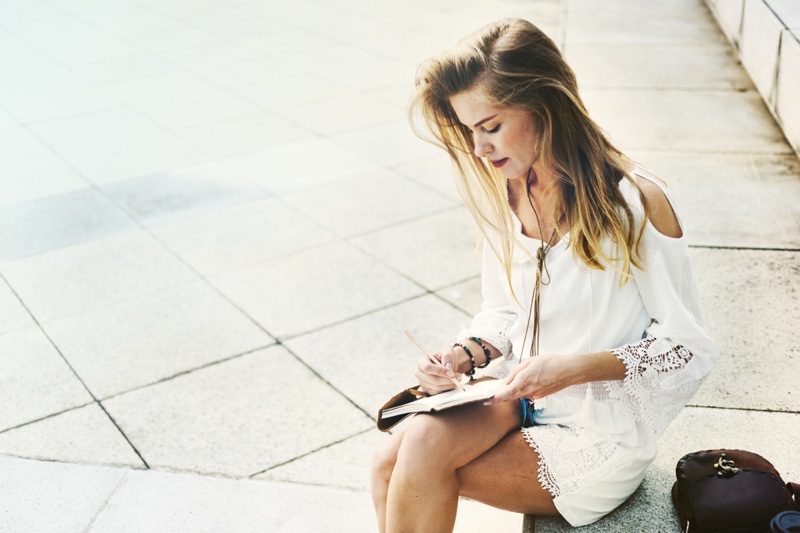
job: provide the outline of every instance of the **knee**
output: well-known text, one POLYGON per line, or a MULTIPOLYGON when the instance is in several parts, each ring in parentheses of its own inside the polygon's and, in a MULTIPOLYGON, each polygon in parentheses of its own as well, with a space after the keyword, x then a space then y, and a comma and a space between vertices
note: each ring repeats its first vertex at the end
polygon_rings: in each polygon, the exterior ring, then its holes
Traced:
POLYGON ((453 443, 450 442, 452 435, 448 428, 447 424, 442 421, 440 417, 434 416, 418 415, 411 420, 405 431, 402 445, 397 454, 397 462, 406 467, 426 469, 446 466, 452 458, 449 453, 453 448, 453 443))
POLYGON ((392 472, 397 461, 397 445, 392 438, 377 447, 373 453, 371 461, 371 475, 373 483, 388 484, 392 472))

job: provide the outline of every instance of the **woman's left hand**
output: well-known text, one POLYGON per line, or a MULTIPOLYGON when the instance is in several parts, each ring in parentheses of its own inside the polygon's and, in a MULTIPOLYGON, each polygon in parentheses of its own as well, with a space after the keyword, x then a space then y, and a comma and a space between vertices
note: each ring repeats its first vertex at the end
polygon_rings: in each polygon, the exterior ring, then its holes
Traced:
POLYGON ((513 369, 504 382, 508 386, 501 389, 490 402, 496 403, 524 398, 535 399, 545 397, 571 385, 578 383, 579 367, 579 360, 572 356, 560 355, 542 355, 529 358, 513 369))

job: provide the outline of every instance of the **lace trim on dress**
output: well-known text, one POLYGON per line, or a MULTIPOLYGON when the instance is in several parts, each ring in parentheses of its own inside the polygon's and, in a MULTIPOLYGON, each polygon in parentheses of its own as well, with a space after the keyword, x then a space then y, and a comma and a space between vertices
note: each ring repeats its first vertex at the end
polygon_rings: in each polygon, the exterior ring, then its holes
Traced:
POLYGON ((557 425, 538 425, 522 429, 523 437, 539 456, 538 481, 545 490, 549 491, 554 498, 577 490, 583 477, 601 466, 617 451, 617 445, 604 439, 584 447, 572 449, 565 445, 568 440, 578 436, 578 430, 570 427, 557 425))
POLYGON ((697 383, 688 383, 669 390, 663 386, 664 382, 676 372, 684 368, 689 361, 694 357, 693 353, 682 345, 676 345, 665 351, 650 353, 650 348, 657 341, 652 336, 610 351, 626 365, 626 375, 623 381, 609 381, 605 382, 610 397, 619 400, 631 410, 637 421, 641 421, 648 425, 656 434, 660 434, 679 412, 697 388, 697 383))
POLYGON ((508 334, 511 324, 507 322, 504 326, 500 326, 490 330, 489 328, 485 329, 474 327, 470 329, 463 327, 458 335, 458 343, 470 337, 476 337, 480 338, 493 346, 506 358, 511 354, 511 343, 508 334))

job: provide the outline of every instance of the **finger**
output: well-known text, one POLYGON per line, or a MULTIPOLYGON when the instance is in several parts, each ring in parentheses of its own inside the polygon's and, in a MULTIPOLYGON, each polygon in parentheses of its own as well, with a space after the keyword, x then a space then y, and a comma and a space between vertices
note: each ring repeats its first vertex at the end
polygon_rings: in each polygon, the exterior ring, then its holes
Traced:
POLYGON ((449 377, 455 377, 456 373, 454 370, 456 368, 455 355, 451 349, 449 351, 442 353, 442 365, 446 370, 445 375, 449 377))
POLYGON ((518 398, 519 390, 512 386, 507 386, 499 389, 495 394, 489 401, 484 403, 491 404, 495 404, 514 400, 518 398))

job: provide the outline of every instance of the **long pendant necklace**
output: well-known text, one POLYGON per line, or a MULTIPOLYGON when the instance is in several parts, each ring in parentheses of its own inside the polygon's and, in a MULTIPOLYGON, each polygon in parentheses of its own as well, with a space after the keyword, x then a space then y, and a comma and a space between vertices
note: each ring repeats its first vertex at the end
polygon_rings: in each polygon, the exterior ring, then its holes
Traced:
POLYGON ((553 230, 546 244, 544 241, 541 224, 536 210, 533 204, 530 189, 530 169, 526 178, 526 194, 536 220, 541 243, 536 254, 536 279, 530 305, 528 319, 522 345, 520 352, 520 364, 522 360, 522 352, 524 348, 531 325, 531 321, 533 321, 533 326, 532 339, 530 351, 530 356, 535 358, 539 353, 539 330, 540 326, 539 313, 540 290, 541 286, 549 284, 550 280, 550 276, 545 260, 556 232, 557 225, 553 230), (543 283, 542 278, 543 272, 547 274, 547 281, 543 283))

